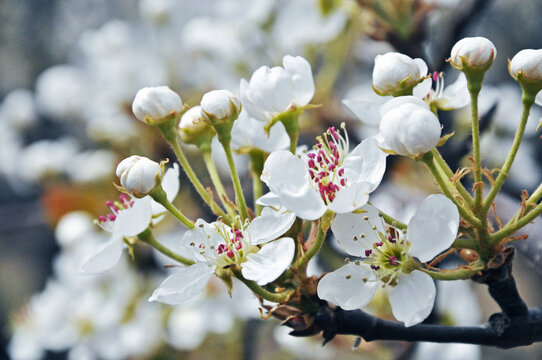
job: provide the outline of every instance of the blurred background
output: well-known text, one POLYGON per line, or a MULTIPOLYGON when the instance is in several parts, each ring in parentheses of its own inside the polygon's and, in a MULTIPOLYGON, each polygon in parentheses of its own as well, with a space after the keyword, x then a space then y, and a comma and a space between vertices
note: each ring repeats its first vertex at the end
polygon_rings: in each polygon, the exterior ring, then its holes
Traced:
MULTIPOLYGON (((484 36, 493 41, 499 53, 481 92, 482 150, 486 167, 499 167, 508 152, 521 112, 521 91, 507 72, 507 60, 523 48, 542 48, 542 1, 536 0, 386 0, 123 0, 6 0, 0 1, 0 268, 0 357, 23 359, 114 359, 137 358, 182 359, 359 359, 493 359, 542 358, 541 345, 506 351, 482 347, 375 342, 351 349, 355 338, 343 336, 322 348, 320 339, 295 339, 275 320, 260 321, 257 301, 237 286, 231 301, 220 283, 211 284, 206 294, 193 303, 173 308, 145 300, 164 276, 164 265, 171 264, 145 248, 137 248, 134 262, 127 259, 110 273, 91 278, 77 275, 78 265, 91 248, 108 237, 91 220, 108 211, 104 201, 116 199, 114 169, 120 160, 135 153, 154 159, 175 158, 160 137, 133 117, 130 105, 138 88, 168 84, 191 106, 198 104, 203 92, 223 88, 238 93, 240 79, 247 79, 261 65, 280 65, 284 54, 300 55, 310 60, 315 78, 316 94, 312 103, 324 105, 303 115, 301 142, 312 146, 314 137, 329 127, 345 121, 353 144, 376 132, 375 127, 356 120, 340 102, 344 99, 374 99, 370 82, 375 55, 394 50, 426 60, 430 71, 445 71, 446 83, 451 84, 458 75, 445 62, 455 41, 468 36, 484 36)), ((408 218, 426 193, 436 190, 427 172, 412 160, 390 159, 386 180, 373 202, 400 218, 408 218)), ((498 208, 501 218, 510 217, 518 207, 521 190, 533 191, 542 177, 541 140, 534 131, 542 114, 540 108, 535 108, 519 153, 498 208)), ((483 286, 460 283, 441 289, 434 320, 467 325, 483 323, 497 309, 483 286)), ((529 307, 541 306, 542 240, 537 224, 529 226, 530 239, 519 244, 515 268, 518 285, 529 307)), ((439 115, 446 133, 457 133, 443 149, 443 154, 453 168, 465 163, 468 150, 469 107, 439 115)), ((181 173, 181 191, 177 201, 191 218, 210 216, 181 173)), ((313 265, 315 274, 331 270, 343 256, 333 245, 313 265)), ((183 231, 167 219, 160 228, 159 240, 174 246, 183 231)), ((372 312, 389 317, 389 306, 383 296, 371 303, 372 312)), ((251 188, 246 157, 235 158, 243 174, 243 184, 251 188)), ((187 147, 193 165, 200 175, 206 171, 196 151, 187 147)), ((216 157, 218 167, 225 160, 216 157)))

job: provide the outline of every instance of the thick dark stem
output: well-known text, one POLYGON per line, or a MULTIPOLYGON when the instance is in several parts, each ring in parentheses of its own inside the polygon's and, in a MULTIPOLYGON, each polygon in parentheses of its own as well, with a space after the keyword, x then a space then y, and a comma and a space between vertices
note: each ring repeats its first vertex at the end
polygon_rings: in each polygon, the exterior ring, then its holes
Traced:
MULTIPOLYGON (((494 346, 502 348, 509 348, 528 345, 538 341, 542 341, 542 309, 537 308, 529 310, 527 316, 522 318, 516 317, 512 318, 503 313, 492 314, 487 324, 481 326, 463 327, 458 327, 439 325, 429 325, 421 324, 406 328, 402 323, 379 319, 360 310, 346 311, 339 308, 334 310, 324 305, 315 316, 314 321, 323 331, 323 336, 326 344, 338 334, 361 336, 365 341, 381 340, 424 341, 443 343, 448 343, 452 342, 494 346)), ((292 335, 302 336, 306 335, 293 330, 292 335)))

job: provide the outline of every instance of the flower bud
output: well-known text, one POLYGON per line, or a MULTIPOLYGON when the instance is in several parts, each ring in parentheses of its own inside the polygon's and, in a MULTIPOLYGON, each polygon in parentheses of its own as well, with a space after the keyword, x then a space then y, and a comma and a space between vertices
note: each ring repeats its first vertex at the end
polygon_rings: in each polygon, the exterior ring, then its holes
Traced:
POLYGON ((542 87, 542 49, 535 50, 533 49, 524 49, 516 54, 509 63, 509 71, 516 81, 521 82, 525 81, 532 83, 539 83, 542 87))
POLYGON ((390 150, 396 154, 415 157, 423 154, 435 147, 439 141, 441 132, 441 126, 437 117, 422 100, 411 96, 406 96, 390 100, 381 107, 382 117, 380 124, 380 134, 384 140, 382 147, 390 150))
POLYGON ((204 121, 201 115, 201 106, 196 106, 191 108, 182 115, 178 128, 178 133, 183 143, 191 144, 200 146, 205 143, 209 144, 216 133, 213 127, 208 122, 204 121))
POLYGON ((486 72, 491 66, 496 56, 497 51, 493 43, 485 37, 469 37, 459 40, 453 47, 451 51, 450 64, 457 70, 465 72, 486 72))
POLYGON ((116 171, 116 175, 119 177, 121 185, 126 191, 137 197, 143 197, 147 195, 157 186, 161 183, 163 169, 161 165, 145 157, 134 155, 121 161, 118 165, 116 171))
POLYGON ((213 90, 203 95, 201 102, 201 116, 205 119, 209 121, 214 125, 215 122, 228 122, 236 120, 241 109, 241 105, 239 99, 228 90, 213 90))
POLYGON ((412 94, 412 89, 418 84, 425 79, 427 72, 427 66, 423 60, 418 58, 413 59, 406 55, 394 52, 390 52, 383 55, 377 55, 375 59, 375 64, 372 77, 373 80, 372 85, 375 92, 379 95, 384 96, 388 95, 399 96, 412 94))
POLYGON ((134 99, 132 106, 132 110, 135 116, 141 121, 151 125, 159 124, 170 116, 175 114, 181 111, 183 106, 182 101, 179 95, 166 86, 158 86, 156 87, 146 87, 139 90, 134 99))

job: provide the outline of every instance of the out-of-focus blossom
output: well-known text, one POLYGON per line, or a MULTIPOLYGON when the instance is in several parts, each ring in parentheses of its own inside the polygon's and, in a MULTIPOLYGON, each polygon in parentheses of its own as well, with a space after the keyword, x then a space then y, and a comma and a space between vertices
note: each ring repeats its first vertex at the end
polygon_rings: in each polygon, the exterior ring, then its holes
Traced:
POLYGON ((77 183, 88 183, 106 180, 114 173, 116 158, 115 153, 109 150, 105 150, 92 150, 83 152, 76 155, 67 163, 66 171, 71 180, 77 183))
POLYGON ((3 122, 7 124, 13 129, 19 132, 24 130, 36 123, 37 117, 33 95, 29 90, 23 89, 18 89, 11 92, 7 95, 5 97, 0 105, 0 122, 3 122))
POLYGON ((259 149, 269 153, 278 150, 287 148, 289 146, 290 140, 282 123, 277 123, 270 129, 269 134, 265 134, 264 125, 262 122, 251 117, 244 109, 240 114, 238 120, 234 122, 232 130, 232 149, 242 153, 248 152, 253 149, 259 149))

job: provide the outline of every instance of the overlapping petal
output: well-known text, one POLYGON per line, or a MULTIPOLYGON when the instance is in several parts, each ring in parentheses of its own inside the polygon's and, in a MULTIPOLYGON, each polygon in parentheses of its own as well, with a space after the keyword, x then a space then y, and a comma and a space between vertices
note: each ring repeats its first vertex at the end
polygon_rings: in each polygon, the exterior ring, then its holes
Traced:
POLYGON ((242 264, 242 273, 245 278, 256 282, 260 285, 266 285, 279 277, 289 266, 293 259, 295 248, 295 244, 292 238, 286 237, 267 244, 257 253, 249 254, 246 261, 242 264))
POLYGON ((433 307, 436 293, 434 282, 430 276, 419 271, 415 271, 409 274, 404 274, 400 277, 397 285, 389 290, 389 298, 392 308, 392 312, 396 320, 403 321, 406 327, 415 325, 421 322, 429 316, 433 307))
POLYGON ((342 249, 349 254, 354 256, 361 257, 365 257, 365 250, 369 250, 373 248, 373 243, 380 241, 378 232, 386 232, 381 221, 366 221, 362 218, 367 216, 371 219, 378 220, 378 210, 374 207, 370 205, 364 205, 361 209, 365 213, 357 214, 350 213, 342 214, 337 214, 331 225, 331 229, 339 244, 342 249), (372 226, 376 226, 376 230, 372 230, 372 226), (365 235, 362 238, 361 234, 365 235))
POLYGON ((247 232, 250 237, 251 245, 257 245, 266 243, 277 238, 286 232, 291 227, 294 222, 296 217, 294 213, 285 211, 276 211, 270 208, 264 208, 261 215, 254 219, 247 228, 247 232))

